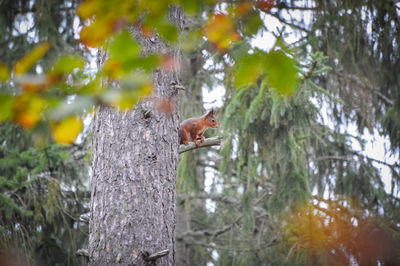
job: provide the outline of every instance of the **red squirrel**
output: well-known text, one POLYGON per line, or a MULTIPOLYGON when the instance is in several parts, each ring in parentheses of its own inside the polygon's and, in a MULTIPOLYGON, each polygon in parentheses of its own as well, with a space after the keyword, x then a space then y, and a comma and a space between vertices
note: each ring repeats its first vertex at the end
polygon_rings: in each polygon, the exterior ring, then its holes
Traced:
POLYGON ((218 123, 215 117, 216 110, 212 109, 202 116, 198 118, 190 118, 182 122, 180 126, 179 132, 180 140, 180 144, 184 144, 187 145, 189 141, 189 135, 191 139, 195 143, 197 147, 200 147, 200 143, 206 141, 203 135, 207 128, 218 128, 218 123), (199 141, 200 138, 200 142, 199 141))

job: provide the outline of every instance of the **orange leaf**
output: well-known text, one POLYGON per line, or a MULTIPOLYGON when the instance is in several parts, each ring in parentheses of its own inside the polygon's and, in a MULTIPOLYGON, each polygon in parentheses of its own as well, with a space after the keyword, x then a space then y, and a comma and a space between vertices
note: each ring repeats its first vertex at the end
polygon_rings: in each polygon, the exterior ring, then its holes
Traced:
POLYGON ((111 58, 105 62, 103 69, 106 75, 111 78, 118 80, 122 78, 125 72, 123 70, 120 62, 116 60, 111 58))
POLYGON ((163 98, 165 99, 160 99, 155 101, 155 105, 156 109, 160 110, 162 112, 166 113, 170 113, 172 112, 174 108, 174 104, 171 98, 163 98))
POLYGON ((63 76, 60 74, 48 74, 46 78, 46 87, 48 87, 62 80, 63 76))
POLYGON ((258 8, 263 11, 267 13, 270 13, 270 11, 275 5, 274 0, 261 0, 256 3, 257 7, 258 8))
POLYGON ((43 57, 45 53, 49 50, 51 46, 51 42, 46 42, 41 44, 40 44, 18 61, 16 63, 14 66, 14 70, 16 74, 20 75, 25 73, 29 71, 35 64, 35 63, 43 57))
POLYGON ((100 46, 113 32, 114 28, 115 20, 112 16, 108 18, 104 18, 101 20, 96 20, 89 25, 84 27, 81 32, 80 35, 80 41, 86 46, 95 48, 96 47, 100 46))
POLYGON ((43 75, 34 75, 36 76, 28 75, 23 75, 16 79, 18 81, 22 84, 21 86, 23 91, 26 92, 38 92, 46 90, 51 86, 60 81, 64 77, 60 74, 49 74, 45 76, 43 75))
POLYGON ((36 125, 40 118, 41 112, 46 108, 46 101, 34 94, 26 93, 17 97, 14 103, 14 113, 13 120, 19 124, 25 129, 29 129, 36 125))
POLYGON ((178 59, 170 55, 164 55, 162 58, 161 66, 165 71, 170 72, 175 70, 179 70, 181 66, 181 65, 178 59))
POLYGON ((28 92, 37 92, 43 90, 44 90, 45 87, 43 83, 33 83, 27 82, 22 84, 22 90, 28 92))
POLYGON ((65 143, 70 144, 74 142, 81 131, 83 127, 83 123, 81 118, 78 116, 72 116, 67 118, 60 122, 54 123, 52 126, 52 136, 54 140, 58 143, 65 143))
POLYGON ((249 2, 242 2, 238 4, 235 10, 235 13, 240 16, 244 15, 251 11, 252 7, 252 4, 249 2))
POLYGON ((113 26, 112 32, 115 33, 119 32, 125 28, 128 24, 128 20, 125 18, 119 18, 114 21, 113 26))
POLYGON ((140 29, 142 35, 147 38, 151 37, 153 34, 153 29, 149 26, 146 25, 141 22, 143 21, 138 21, 134 23, 134 26, 139 29, 140 29))

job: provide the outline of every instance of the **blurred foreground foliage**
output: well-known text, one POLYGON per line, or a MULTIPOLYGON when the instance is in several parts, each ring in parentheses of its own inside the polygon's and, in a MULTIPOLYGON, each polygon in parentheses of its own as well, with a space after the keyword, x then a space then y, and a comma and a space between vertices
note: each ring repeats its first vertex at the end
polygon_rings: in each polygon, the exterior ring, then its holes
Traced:
MULTIPOLYGON (((172 55, 161 52, 143 52, 142 44, 138 43, 129 32, 129 27, 140 28, 140 33, 150 41, 154 38, 161 38, 171 45, 179 45, 179 38, 186 52, 196 49, 206 39, 218 54, 226 54, 234 46, 236 51, 235 64, 239 66, 233 73, 236 87, 247 88, 260 79, 267 81, 271 88, 284 95, 293 95, 297 85, 298 74, 296 63, 291 52, 283 47, 278 47, 271 51, 238 49, 243 38, 257 34, 262 28, 261 14, 269 11, 273 6, 272 1, 230 3, 226 10, 210 11, 205 26, 198 26, 178 37, 183 28, 178 28, 168 20, 169 5, 180 5, 190 14, 194 16, 206 8, 219 10, 219 1, 164 1, 153 3, 142 1, 97 1, 87 0, 78 5, 77 12, 83 24, 79 40, 82 48, 92 52, 94 48, 106 51, 106 60, 101 69, 89 72, 87 68, 91 64, 78 54, 66 54, 56 59, 52 58, 53 63, 45 66, 40 62, 48 51, 52 50, 52 41, 39 42, 33 49, 16 61, 1 62, 0 77, 4 84, 0 94, 0 122, 7 120, 13 121, 26 129, 33 129, 43 132, 51 129, 54 141, 62 143, 73 143, 82 128, 82 121, 77 117, 93 109, 96 104, 111 105, 121 110, 131 109, 139 99, 150 95, 153 87, 151 73, 157 68, 167 71, 180 68, 181 61, 173 60, 172 55), (104 81, 119 81, 119 88, 111 88, 109 83, 104 81), (35 74, 39 66, 42 70, 40 74, 35 74), (46 121, 41 127, 37 126, 40 121, 46 121)), ((29 24, 29 19, 23 23, 29 24)))

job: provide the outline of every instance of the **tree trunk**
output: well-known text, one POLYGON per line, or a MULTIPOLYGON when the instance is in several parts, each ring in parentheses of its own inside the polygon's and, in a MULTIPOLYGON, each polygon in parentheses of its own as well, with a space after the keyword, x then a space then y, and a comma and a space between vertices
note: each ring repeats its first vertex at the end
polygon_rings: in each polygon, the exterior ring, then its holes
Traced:
MULTIPOLYGON (((137 104, 132 111, 122 113, 109 107, 102 106, 97 110, 94 123, 92 167, 93 171, 89 239, 89 265, 142 265, 156 263, 151 265, 174 265, 175 223, 175 197, 176 175, 178 160, 178 135, 179 119, 177 107, 177 90, 171 85, 177 82, 177 71, 166 71, 159 69, 153 73, 154 90, 151 97, 137 104), (171 113, 165 113, 154 108, 154 101, 161 98, 170 99, 174 107, 171 113), (163 250, 169 250, 169 254, 150 262, 146 260, 147 256, 163 250)), ((144 52, 156 51, 172 55, 179 59, 180 55, 177 50, 172 51, 155 36, 148 38, 143 38, 136 29, 132 29, 133 36, 143 45, 144 52)), ((182 18, 181 11, 177 8, 171 8, 170 16, 180 25, 182 18)))

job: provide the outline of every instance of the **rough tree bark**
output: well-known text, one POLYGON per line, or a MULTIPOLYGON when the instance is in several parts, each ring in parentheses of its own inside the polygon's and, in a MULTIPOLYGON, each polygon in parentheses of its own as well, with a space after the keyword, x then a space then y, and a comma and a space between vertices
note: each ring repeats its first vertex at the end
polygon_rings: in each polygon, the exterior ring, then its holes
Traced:
MULTIPOLYGON (((126 265, 174 265, 175 225, 175 197, 176 175, 178 160, 178 136, 179 118, 177 104, 177 89, 172 85, 178 82, 176 71, 166 71, 159 69, 153 73, 154 90, 151 97, 138 103, 132 111, 122 113, 109 107, 102 106, 98 108, 94 122, 92 167, 93 171, 89 236, 89 265, 113 265, 117 264, 126 265), (163 113, 153 107, 154 99, 169 98, 175 107, 171 113, 163 113), (169 250, 169 254, 151 261, 146 260, 147 256, 163 250, 169 250)), ((169 49, 156 35, 149 38, 143 38, 136 29, 132 29, 132 34, 143 45, 144 53, 150 52, 167 53, 179 59, 179 51, 169 49)), ((182 22, 182 11, 178 8, 171 8, 170 17, 180 27, 182 22)))

